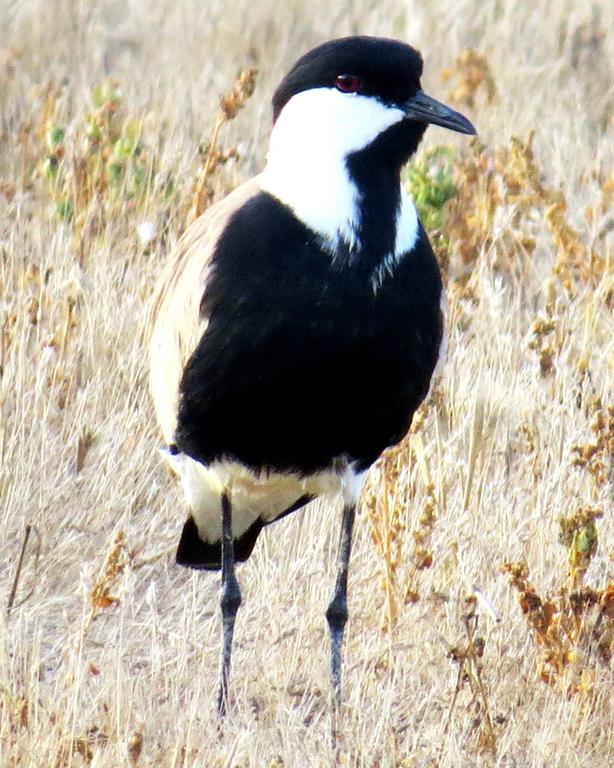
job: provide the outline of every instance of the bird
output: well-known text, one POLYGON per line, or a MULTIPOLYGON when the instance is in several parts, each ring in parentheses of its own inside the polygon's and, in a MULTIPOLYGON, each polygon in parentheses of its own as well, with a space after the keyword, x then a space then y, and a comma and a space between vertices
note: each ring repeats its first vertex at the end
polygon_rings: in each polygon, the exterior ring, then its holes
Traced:
POLYGON ((341 531, 335 585, 326 613, 330 639, 330 681, 334 713, 341 704, 341 659, 347 611, 347 582, 356 507, 367 472, 386 448, 397 444, 408 433, 414 412, 426 396, 444 345, 443 287, 438 265, 415 205, 402 183, 400 171, 417 149, 429 124, 472 136, 477 131, 467 118, 421 90, 422 54, 405 42, 381 37, 351 36, 327 41, 299 57, 273 93, 270 145, 263 170, 206 210, 181 236, 162 272, 151 304, 150 391, 165 444, 164 455, 182 485, 189 512, 175 553, 177 563, 188 568, 221 571, 220 605, 222 621, 217 706, 219 718, 226 716, 234 625, 242 598, 235 565, 248 559, 263 528, 319 498, 342 502, 341 531))

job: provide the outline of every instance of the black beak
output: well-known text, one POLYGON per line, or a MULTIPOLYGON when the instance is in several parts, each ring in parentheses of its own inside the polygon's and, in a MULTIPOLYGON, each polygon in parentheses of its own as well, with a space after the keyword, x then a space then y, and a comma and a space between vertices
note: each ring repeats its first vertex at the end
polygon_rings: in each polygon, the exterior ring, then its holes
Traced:
POLYGON ((426 94, 419 89, 416 94, 401 107, 409 119, 420 122, 438 125, 463 134, 476 135, 476 130, 472 124, 466 117, 426 94))

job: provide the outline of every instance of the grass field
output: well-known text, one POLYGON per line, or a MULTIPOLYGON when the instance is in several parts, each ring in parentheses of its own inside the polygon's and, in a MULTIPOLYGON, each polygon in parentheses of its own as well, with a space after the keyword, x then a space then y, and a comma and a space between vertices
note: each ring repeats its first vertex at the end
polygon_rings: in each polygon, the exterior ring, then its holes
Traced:
POLYGON ((432 127, 408 180, 431 229, 447 275, 449 351, 444 373, 406 441, 375 468, 359 516, 350 576, 343 726, 337 764, 389 768, 500 766, 508 768, 607 768, 614 765, 614 520, 614 5, 606 0, 372 2, 226 2, 1 0, 0 7, 0 751, 1 768, 82 766, 190 766, 252 768, 331 766, 327 638, 324 614, 333 580, 340 511, 316 504, 265 531, 249 563, 238 570, 245 600, 238 616, 229 717, 218 739, 213 708, 219 632, 216 574, 193 574, 174 565, 174 551, 186 512, 179 488, 156 453, 160 442, 147 389, 147 306, 166 255, 193 214, 194 194, 205 204, 262 168, 266 151, 272 89, 299 53, 330 37, 359 32, 400 37, 425 54, 424 90, 466 112, 481 134, 474 144, 432 127), (244 67, 257 67, 256 91, 235 118, 220 125, 217 152, 207 148, 218 116, 218 102, 244 67))

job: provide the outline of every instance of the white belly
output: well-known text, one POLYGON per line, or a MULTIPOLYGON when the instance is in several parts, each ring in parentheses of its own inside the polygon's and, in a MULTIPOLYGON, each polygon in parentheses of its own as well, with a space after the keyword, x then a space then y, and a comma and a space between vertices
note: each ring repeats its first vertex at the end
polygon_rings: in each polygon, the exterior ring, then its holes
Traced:
POLYGON ((221 496, 225 490, 231 500, 233 538, 238 538, 259 518, 264 522, 271 522, 305 495, 330 497, 341 496, 345 503, 356 503, 367 472, 356 472, 345 460, 339 460, 339 469, 323 471, 306 477, 276 472, 264 472, 257 474, 237 462, 219 461, 206 466, 182 453, 174 455, 164 450, 165 457, 181 480, 186 499, 202 540, 210 544, 221 539, 221 496))

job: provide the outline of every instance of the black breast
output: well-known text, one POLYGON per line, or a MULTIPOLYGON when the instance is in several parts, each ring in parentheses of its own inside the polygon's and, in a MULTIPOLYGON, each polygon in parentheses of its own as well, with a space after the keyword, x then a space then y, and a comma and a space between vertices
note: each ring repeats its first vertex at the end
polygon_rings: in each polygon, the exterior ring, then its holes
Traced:
POLYGON ((345 454, 362 469, 368 467, 386 447, 399 441, 409 428, 414 411, 426 395, 441 343, 442 321, 439 307, 442 281, 426 235, 422 228, 414 250, 403 258, 394 273, 375 293, 367 272, 355 264, 345 269, 333 269, 330 255, 288 209, 266 193, 260 193, 235 214, 219 242, 201 307, 209 319, 208 327, 185 368, 181 384, 176 442, 180 450, 205 463, 222 457, 233 458, 253 468, 267 467, 307 474, 330 465, 334 458, 345 454))

